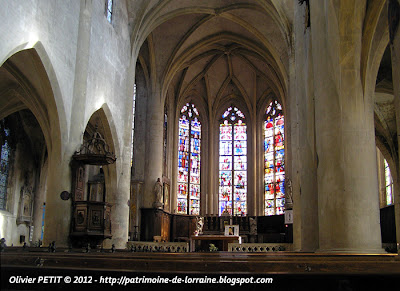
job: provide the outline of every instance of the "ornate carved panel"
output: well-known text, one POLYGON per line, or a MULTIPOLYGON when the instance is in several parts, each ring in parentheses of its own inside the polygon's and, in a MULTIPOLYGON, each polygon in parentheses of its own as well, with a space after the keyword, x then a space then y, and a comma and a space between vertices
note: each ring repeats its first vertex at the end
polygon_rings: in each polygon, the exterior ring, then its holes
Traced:
POLYGON ((84 201, 85 199, 84 195, 85 179, 84 180, 85 173, 85 169, 84 164, 74 161, 73 160, 72 164, 73 185, 72 186, 72 196, 74 201, 84 201))

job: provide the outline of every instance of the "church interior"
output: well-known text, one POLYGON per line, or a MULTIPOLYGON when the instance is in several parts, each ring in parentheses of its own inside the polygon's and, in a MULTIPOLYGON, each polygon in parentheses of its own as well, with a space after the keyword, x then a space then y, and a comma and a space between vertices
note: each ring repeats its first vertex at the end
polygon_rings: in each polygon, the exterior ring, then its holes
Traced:
MULTIPOLYGON (((1 151, 0 196, 1 273, 8 276, 31 274, 152 274, 214 274, 274 276, 281 283, 305 282, 312 274, 329 281, 334 275, 353 276, 347 283, 356 286, 385 286, 400 274, 400 1, 396 0, 79 0, 72 1, 48 0, 14 1, 0 0, 0 147, 1 151)), ((355 290, 339 281, 331 281, 332 290, 355 290)), ((10 283, 2 280, 2 287, 17 288, 10 283)))

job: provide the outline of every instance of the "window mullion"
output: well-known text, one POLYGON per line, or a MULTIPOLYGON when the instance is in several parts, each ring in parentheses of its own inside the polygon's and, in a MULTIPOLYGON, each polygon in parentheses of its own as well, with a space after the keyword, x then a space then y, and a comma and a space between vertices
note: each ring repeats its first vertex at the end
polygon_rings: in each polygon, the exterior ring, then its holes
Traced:
POLYGON ((191 181, 190 183, 191 173, 191 160, 192 156, 191 147, 191 133, 192 119, 190 118, 188 118, 189 123, 188 136, 188 175, 187 190, 188 188, 187 197, 187 201, 188 205, 187 210, 187 214, 191 213, 190 212, 190 189, 191 181))
POLYGON ((276 122, 276 118, 274 117, 272 118, 273 126, 273 133, 272 137, 273 149, 273 183, 274 203, 274 213, 276 214, 277 201, 276 194, 276 151, 275 134, 276 127, 275 126, 276 122))
POLYGON ((232 131, 232 141, 231 148, 232 166, 232 190, 231 194, 232 208, 232 215, 236 214, 234 212, 235 207, 234 203, 235 180, 234 159, 234 143, 235 139, 234 136, 234 132, 235 128, 233 123, 231 123, 232 131))

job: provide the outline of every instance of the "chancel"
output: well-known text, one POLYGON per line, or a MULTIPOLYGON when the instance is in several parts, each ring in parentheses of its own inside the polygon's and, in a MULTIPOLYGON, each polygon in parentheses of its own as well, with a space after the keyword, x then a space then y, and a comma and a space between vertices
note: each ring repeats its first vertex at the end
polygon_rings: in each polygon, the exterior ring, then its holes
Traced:
MULTIPOLYGON (((376 275, 382 285, 400 275, 399 243, 400 237, 400 0, 342 0, 338 1, 260 0, 152 1, 140 0, 14 1, 0 0, 0 147, 1 151, 0 200, 1 272, 9 276, 29 274, 56 275, 82 271, 154 274, 217 274, 306 276, 311 275, 376 275)), ((1 287, 15 289, 9 281, 1 287)))

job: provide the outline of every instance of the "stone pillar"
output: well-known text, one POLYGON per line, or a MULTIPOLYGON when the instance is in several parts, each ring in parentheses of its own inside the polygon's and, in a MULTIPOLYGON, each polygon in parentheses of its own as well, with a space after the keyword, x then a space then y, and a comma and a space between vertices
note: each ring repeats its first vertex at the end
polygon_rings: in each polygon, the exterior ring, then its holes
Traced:
POLYGON ((315 125, 317 160, 318 208, 319 232, 319 252, 382 252, 381 243, 378 189, 374 124, 373 113, 373 103, 365 99, 361 85, 360 68, 361 43, 363 15, 364 8, 356 1, 343 1, 339 3, 328 1, 313 1, 311 5, 311 28, 315 99, 315 125))
POLYGON ((264 215, 258 213, 257 209, 257 205, 263 204, 264 199, 259 200, 257 196, 257 163, 253 163, 248 161, 254 161, 257 157, 257 129, 255 125, 257 124, 257 118, 256 109, 255 111, 250 113, 252 121, 251 127, 247 120, 247 126, 248 146, 249 146, 247 154, 247 180, 247 216, 264 215))
MULTIPOLYGON (((70 225, 71 217, 71 199, 67 200, 61 200, 60 195, 61 191, 66 191, 70 192, 71 186, 71 176, 70 161, 72 156, 82 143, 83 139, 82 133, 83 133, 87 124, 84 124, 87 86, 87 75, 89 56, 91 28, 92 0, 88 1, 82 1, 80 6, 79 27, 76 56, 72 109, 71 116, 71 125, 68 144, 62 147, 63 153, 59 153, 54 149, 49 153, 46 206, 44 233, 44 239, 43 244, 46 246, 53 241, 56 241, 56 247, 61 246, 67 247, 69 242, 70 225)), ((66 135, 68 133, 61 133, 66 135)))
POLYGON ((129 219, 129 240, 139 240, 140 236, 139 230, 140 222, 141 224, 139 213, 139 199, 143 194, 143 182, 139 181, 132 181, 131 184, 130 202, 129 204, 130 208, 129 219))
POLYGON ((85 130, 86 126, 85 121, 85 115, 87 90, 88 68, 90 49, 91 28, 92 12, 92 0, 88 1, 81 1, 79 21, 79 27, 77 43, 75 70, 75 75, 73 91, 73 98, 71 116, 71 127, 70 142, 74 137, 77 139, 72 142, 81 145, 83 138, 82 134, 85 130), (81 134, 75 134, 71 131, 82 133, 81 134))
POLYGON ((68 247, 69 242, 69 238, 71 218, 71 199, 67 200, 62 200, 60 197, 61 192, 66 191, 70 192, 71 186, 71 174, 69 162, 72 152, 62 155, 54 149, 49 153, 48 164, 47 193, 46 198, 46 207, 44 229, 43 247, 47 247, 52 241, 56 241, 56 247, 68 247))
MULTIPOLYGON (((117 191, 111 195, 112 203, 113 205, 111 211, 111 225, 112 237, 111 241, 107 240, 104 241, 104 247, 111 248, 110 244, 114 244, 117 249, 124 249, 128 240, 129 230, 129 210, 130 188, 130 162, 126 162, 130 160, 130 146, 126 146, 125 149, 121 155, 120 165, 117 164, 117 171, 120 170, 116 175, 111 175, 111 179, 118 182, 117 187, 112 186, 112 189, 117 189, 117 191)), ((128 144, 128 143, 125 138, 125 143, 128 144)))
MULTIPOLYGON (((219 148, 219 127, 217 130, 215 119, 214 121, 213 117, 214 112, 209 105, 209 112, 212 112, 213 114, 209 114, 209 133, 208 137, 209 141, 208 146, 208 173, 206 176, 208 180, 207 199, 207 215, 213 215, 218 214, 218 201, 219 197, 218 190, 218 161, 218 156, 217 152, 219 148)), ((202 142, 203 149, 206 145, 202 142)))
POLYGON ((146 131, 146 157, 145 164, 144 187, 144 195, 142 201, 142 206, 145 208, 152 208, 155 201, 154 186, 158 178, 162 181, 163 151, 163 131, 164 107, 161 99, 160 92, 153 92, 149 98, 147 104, 146 131))
MULTIPOLYGON (((396 112, 397 134, 398 147, 400 150, 400 23, 397 28, 396 34, 394 36, 393 41, 390 45, 392 58, 392 76, 393 84, 394 106, 396 112)), ((400 255, 400 246, 399 248, 400 240, 400 153, 398 151, 396 165, 397 163, 397 181, 393 181, 394 183, 394 202, 395 212, 396 226, 397 244, 398 252, 400 255)))
POLYGON ((316 174, 315 124, 315 114, 312 52, 311 33, 311 29, 307 27, 307 8, 305 3, 295 9, 295 18, 294 41, 292 57, 295 61, 290 72, 291 85, 290 89, 289 100, 290 115, 291 137, 292 168, 291 175, 286 178, 292 179, 293 195, 293 210, 294 214, 293 219, 293 227, 294 249, 301 251, 315 251, 318 247, 318 194, 316 174))

